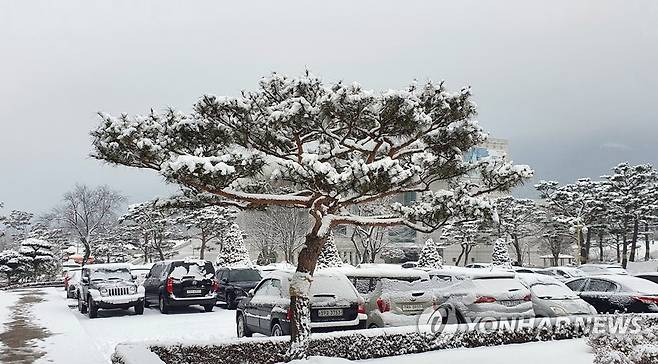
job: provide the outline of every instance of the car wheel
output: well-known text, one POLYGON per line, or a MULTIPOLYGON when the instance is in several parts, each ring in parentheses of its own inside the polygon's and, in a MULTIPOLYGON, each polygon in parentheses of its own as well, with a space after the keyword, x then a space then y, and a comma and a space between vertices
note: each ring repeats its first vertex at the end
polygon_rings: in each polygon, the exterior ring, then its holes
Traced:
POLYGON ((71 291, 67 289, 66 294, 66 298, 68 299, 73 298, 73 295, 71 291))
POLYGON ((136 314, 138 315, 142 315, 144 312, 144 301, 139 301, 139 302, 135 304, 134 309, 136 314))
POLYGON ((149 308, 150 307, 150 303, 145 299, 144 298, 143 304, 145 308, 149 308))
POLYGON ((204 305, 203 307, 206 313, 207 312, 212 312, 214 308, 214 304, 212 305, 204 305))
POLYGON ((164 314, 168 314, 169 313, 169 309, 167 305, 166 301, 162 295, 160 296, 159 297, 159 305, 158 305, 160 312, 164 314))
MULTIPOLYGON (((78 298, 78 309, 80 313, 85 314, 87 313, 87 308, 80 297, 79 297, 78 298)), ((79 293, 78 295, 79 296, 79 293)))
POLYGON ((89 318, 92 319, 97 318, 98 314, 98 308, 91 297, 89 297, 88 300, 88 304, 87 306, 89 318))
POLYGON ((277 322, 275 323, 274 323, 271 329, 271 335, 269 336, 283 336, 283 332, 282 328, 278 322, 277 322))
POLYGON ((368 328, 371 329, 376 329, 380 327, 377 324, 373 323, 369 325, 368 328))
POLYGON ((243 315, 239 314, 237 318, 237 333, 238 337, 250 337, 253 335, 252 334, 246 325, 246 323, 243 315))

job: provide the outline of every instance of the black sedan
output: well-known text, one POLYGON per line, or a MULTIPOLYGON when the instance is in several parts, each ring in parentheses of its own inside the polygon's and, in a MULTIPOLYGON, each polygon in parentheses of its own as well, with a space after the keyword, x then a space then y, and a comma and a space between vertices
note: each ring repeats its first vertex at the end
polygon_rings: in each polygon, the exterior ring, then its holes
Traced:
POLYGON ((581 298, 590 304, 600 313, 614 313, 618 312, 637 313, 658 313, 658 284, 639 278, 631 276, 615 275, 600 275, 587 277, 577 278, 567 281, 566 285, 579 295, 581 298))
MULTIPOLYGON (((239 337, 250 336, 254 333, 259 333, 271 336, 291 335, 291 317, 289 289, 292 272, 273 272, 264 278, 252 292, 245 298, 239 301, 236 314, 237 332, 239 337)), ((316 274, 313 278, 313 282, 310 288, 311 312, 311 331, 329 331, 365 328, 366 321, 365 308, 356 290, 345 275, 335 274, 316 274)))

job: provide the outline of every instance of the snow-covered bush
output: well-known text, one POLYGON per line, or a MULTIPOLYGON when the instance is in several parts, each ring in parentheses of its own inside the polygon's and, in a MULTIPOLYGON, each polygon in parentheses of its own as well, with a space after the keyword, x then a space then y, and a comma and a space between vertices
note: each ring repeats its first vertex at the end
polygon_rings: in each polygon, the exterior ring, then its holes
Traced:
POLYGON ((429 238, 426 242, 420 254, 418 263, 418 267, 425 268, 437 269, 441 269, 443 265, 443 259, 439 251, 438 245, 434 241, 433 239, 429 238))
POLYGON ((511 259, 508 250, 508 246, 507 242, 503 239, 497 239, 494 244, 492 254, 492 265, 503 268, 512 268, 511 259))
POLYGON ((252 265, 243 237, 243 233, 238 224, 233 223, 225 234, 220 251, 216 259, 216 265, 222 267, 248 266, 252 265))
POLYGON ((55 261, 52 244, 44 240, 33 238, 29 238, 22 241, 19 253, 25 262, 30 268, 29 273, 33 279, 37 279, 41 275, 47 274, 52 265, 55 261))
POLYGON ((343 265, 343 263, 338 252, 333 234, 330 234, 324 245, 318 258, 316 268, 326 268, 339 267, 343 265))
POLYGON ((21 273, 25 271, 27 267, 26 264, 27 259, 22 255, 18 252, 14 250, 5 250, 0 253, 0 273, 6 276, 7 285, 11 285, 12 279, 21 273))
POLYGON ((381 257, 385 262, 386 263, 392 263, 396 264, 402 262, 400 261, 406 257, 405 253, 402 249, 396 248, 387 248, 386 250, 382 251, 381 256, 381 257))
POLYGON ((644 318, 641 322, 642 329, 638 332, 612 333, 603 333, 590 336, 588 343, 593 349, 595 356, 594 364, 654 364, 658 363, 658 325, 658 319, 654 318, 644 318))

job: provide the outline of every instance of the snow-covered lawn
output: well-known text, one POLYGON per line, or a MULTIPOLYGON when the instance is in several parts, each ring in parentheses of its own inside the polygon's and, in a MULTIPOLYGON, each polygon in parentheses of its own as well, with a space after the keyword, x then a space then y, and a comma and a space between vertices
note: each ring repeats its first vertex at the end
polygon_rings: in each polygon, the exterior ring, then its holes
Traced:
MULTIPOLYGON (((44 288, 39 290, 45 300, 34 305, 32 309, 34 323, 47 329, 52 334, 36 345, 47 353, 36 362, 41 363, 52 363, 83 364, 108 363, 117 343, 126 342, 159 341, 168 342, 183 341, 225 341, 236 336, 234 318, 235 312, 217 307, 213 313, 203 313, 201 308, 180 309, 169 315, 160 314, 157 309, 146 309, 143 316, 135 315, 132 310, 110 311, 100 311, 99 318, 91 320, 78 312, 74 305, 75 300, 66 300, 64 292, 61 288, 44 288)), ((361 361, 365 364, 393 364, 401 362, 413 362, 417 364, 444 363, 467 363, 484 362, 491 364, 515 362, 519 363, 546 364, 564 363, 577 364, 592 364, 593 356, 583 339, 510 345, 505 346, 447 350, 418 354, 361 361)), ((17 299, 18 293, 10 291, 0 294, 0 323, 5 323, 9 318, 9 308, 17 299)), ((314 358, 307 363, 346 363, 343 359, 314 358)))

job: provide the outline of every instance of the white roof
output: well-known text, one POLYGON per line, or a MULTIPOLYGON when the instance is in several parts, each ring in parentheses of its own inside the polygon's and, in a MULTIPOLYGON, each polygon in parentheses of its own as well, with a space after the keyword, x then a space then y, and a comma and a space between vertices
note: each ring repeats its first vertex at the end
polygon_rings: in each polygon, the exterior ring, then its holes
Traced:
POLYGON ((87 268, 91 270, 100 269, 130 269, 131 265, 127 263, 111 263, 107 264, 95 264, 85 265, 84 268, 87 268))
MULTIPOLYGON (((575 257, 571 255, 563 254, 559 254, 558 259, 574 259, 575 257)), ((540 258, 545 259, 552 259, 555 257, 552 255, 541 255, 540 258)))

